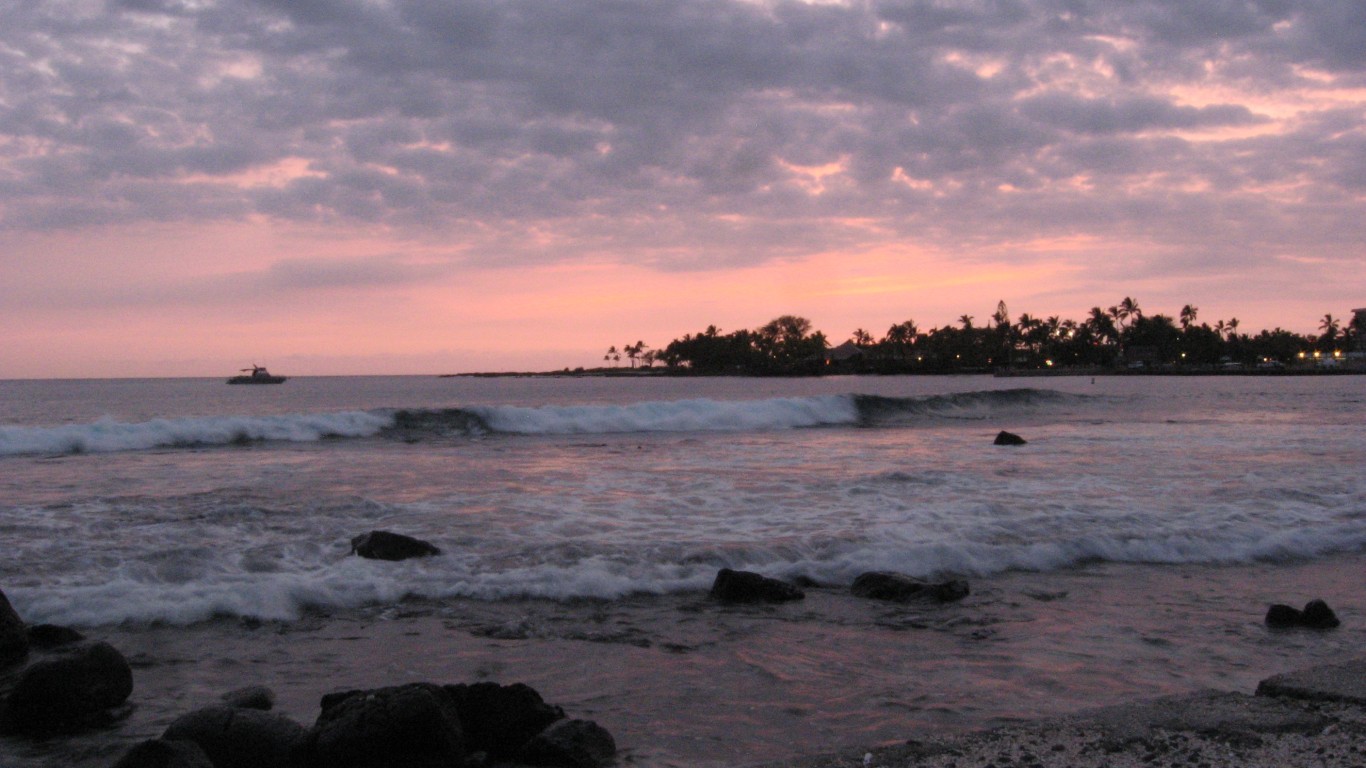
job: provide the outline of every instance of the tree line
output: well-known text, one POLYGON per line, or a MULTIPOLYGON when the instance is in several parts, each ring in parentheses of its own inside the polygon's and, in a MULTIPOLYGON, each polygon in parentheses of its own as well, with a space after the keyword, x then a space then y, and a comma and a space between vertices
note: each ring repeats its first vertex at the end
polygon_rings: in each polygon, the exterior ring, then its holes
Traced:
POLYGON ((660 349, 650 349, 642 341, 609 349, 603 360, 618 364, 625 353, 631 366, 663 364, 674 370, 705 374, 770 375, 814 375, 834 370, 856 373, 964 373, 1011 369, 1139 367, 1289 366, 1310 361, 1339 359, 1363 332, 1354 318, 1348 325, 1329 314, 1322 316, 1318 335, 1303 335, 1277 328, 1250 334, 1241 331, 1238 319, 1198 322, 1198 308, 1187 303, 1175 318, 1162 314, 1147 315, 1133 298, 1129 297, 1106 309, 1094 306, 1083 320, 1021 314, 1013 321, 1003 300, 987 322, 978 325, 972 315, 961 315, 956 323, 922 331, 912 319, 891 325, 880 338, 860 327, 837 347, 806 318, 785 314, 760 327, 724 333, 714 325, 672 341, 660 349))

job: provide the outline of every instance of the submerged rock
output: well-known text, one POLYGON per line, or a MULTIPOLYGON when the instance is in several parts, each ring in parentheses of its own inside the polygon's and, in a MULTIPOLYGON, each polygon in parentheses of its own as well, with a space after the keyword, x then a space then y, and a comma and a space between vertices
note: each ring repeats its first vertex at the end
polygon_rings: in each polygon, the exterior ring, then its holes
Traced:
POLYGON ((1281 628, 1300 627, 1318 629, 1330 629, 1340 626, 1340 620, 1328 605, 1322 599, 1315 599, 1306 604, 1303 610, 1298 610, 1289 605, 1277 604, 1270 606, 1265 617, 1266 625, 1273 628, 1281 628))
POLYGON ((155 739, 142 742, 133 746, 112 768, 216 768, 202 748, 194 742, 185 740, 173 740, 155 739))
POLYGON ((864 572, 856 578, 850 590, 856 596, 886 601, 903 602, 926 600, 941 602, 950 602, 960 600, 967 596, 970 592, 968 583, 961 580, 952 580, 939 583, 925 582, 900 573, 886 571, 864 572))
POLYGON ((756 602, 780 602, 804 599, 805 593, 797 587, 782 581, 751 572, 723 568, 718 572, 710 592, 710 597, 727 602, 751 603, 756 602))
POLYGON ((533 688, 521 683, 504 686, 491 682, 482 682, 473 684, 448 685, 444 687, 455 703, 467 747, 470 752, 483 752, 497 760, 506 760, 516 755, 528 741, 554 723, 564 718, 566 713, 559 707, 547 704, 533 688))
POLYGON ((253 709, 263 711, 270 711, 273 707, 275 700, 275 692, 265 686, 258 685, 239 688, 222 695, 221 699, 227 706, 246 709, 253 709))
POLYGON ((461 765, 466 753, 459 714, 452 696, 440 686, 426 683, 411 684, 365 691, 351 691, 325 696, 322 701, 322 711, 298 752, 298 766, 305 768, 387 768, 392 765, 419 768, 444 768, 461 765))
POLYGON ((281 715, 257 710, 219 705, 196 710, 178 718, 164 731, 162 739, 191 741, 198 745, 216 768, 292 768, 292 753, 303 740, 307 732, 303 726, 281 715))
POLYGON ((41 624, 28 627, 27 634, 31 649, 51 649, 73 644, 85 639, 84 635, 72 628, 49 624, 41 624))
POLYGON ((72 649, 58 656, 33 663, 22 672, 0 711, 0 733, 37 736, 76 729, 105 722, 116 717, 111 711, 125 702, 133 690, 132 670, 124 656, 107 643, 99 642, 72 649))
POLYGON ((25 624, 9 602, 4 593, 0 590, 0 667, 4 667, 25 657, 29 649, 29 640, 25 624))
POLYGON ((994 441, 994 445, 1001 446, 1018 446, 1027 444, 1027 440, 1016 434, 1005 431, 1000 431, 994 441))
POLYGON ((531 739, 517 756, 517 761, 526 765, 571 768, 598 768, 611 762, 616 752, 615 742, 611 734, 593 721, 564 719, 556 722, 531 739))
POLYGON ((441 550, 428 542, 401 534, 377 530, 355 537, 351 540, 352 552, 364 558, 391 561, 397 561, 440 554, 441 550))

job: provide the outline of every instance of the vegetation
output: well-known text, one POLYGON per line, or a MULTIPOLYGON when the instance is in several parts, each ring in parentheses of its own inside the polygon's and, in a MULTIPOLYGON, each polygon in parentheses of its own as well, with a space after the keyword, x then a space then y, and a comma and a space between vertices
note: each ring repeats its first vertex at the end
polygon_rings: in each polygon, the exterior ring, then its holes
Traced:
MULTIPOLYGON (((621 347, 634 369, 638 358, 647 369, 659 361, 673 370, 704 374, 769 375, 814 375, 834 371, 856 373, 963 373, 1001 370, 1141 368, 1188 371, 1301 365, 1340 358, 1364 332, 1354 321, 1346 327, 1330 314, 1322 317, 1319 336, 1300 335, 1278 328, 1253 335, 1240 332, 1237 318, 1198 324, 1198 307, 1186 304, 1175 319, 1164 314, 1147 315, 1133 298, 1127 297, 1107 309, 1093 307, 1083 321, 1023 314, 1012 322, 1006 303, 1000 301, 988 325, 976 326, 971 315, 960 315, 957 324, 922 330, 910 319, 892 325, 880 339, 861 327, 852 332, 848 341, 835 346, 805 318, 786 314, 756 329, 724 333, 713 324, 698 334, 688 334, 657 350, 648 350, 643 341, 621 347)), ((613 345, 603 359, 618 363, 621 355, 613 345)))

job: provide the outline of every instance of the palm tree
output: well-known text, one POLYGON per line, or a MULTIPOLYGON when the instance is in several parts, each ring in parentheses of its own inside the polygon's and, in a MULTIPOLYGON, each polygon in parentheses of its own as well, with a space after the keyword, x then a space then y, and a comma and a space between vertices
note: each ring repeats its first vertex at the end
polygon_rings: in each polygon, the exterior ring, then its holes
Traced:
POLYGON ((1226 327, 1228 331, 1229 337, 1231 340, 1236 334, 1237 328, 1239 324, 1239 320, 1235 317, 1232 317, 1228 322, 1226 327))
POLYGON ((1182 309, 1180 313, 1180 324, 1183 331, 1187 331, 1197 318, 1198 308, 1190 304, 1186 304, 1182 309))
POLYGON ((619 356, 617 348, 613 345, 611 345, 604 356, 604 361, 610 361, 614 358, 619 361, 619 356))
POLYGON ((856 346, 865 347, 872 345, 874 340, 869 332, 862 328, 858 328, 852 334, 851 339, 856 346))
POLYGON ((636 358, 645 350, 647 345, 642 341, 638 341, 633 345, 628 344, 624 346, 622 351, 627 355, 630 360, 632 369, 634 367, 636 358))
POLYGON ((958 319, 965 331, 969 331, 973 329, 973 316, 965 314, 963 314, 958 319))
POLYGON ((1340 321, 1329 314, 1325 314, 1321 322, 1319 327, 1322 332, 1322 337, 1326 342, 1331 342, 1337 338, 1340 330, 1340 321))
POLYGON ((893 352, 896 358, 902 360, 906 359, 906 351, 913 344, 918 333, 918 329, 913 320, 909 319, 905 322, 892 325, 888 330, 882 342, 893 352))

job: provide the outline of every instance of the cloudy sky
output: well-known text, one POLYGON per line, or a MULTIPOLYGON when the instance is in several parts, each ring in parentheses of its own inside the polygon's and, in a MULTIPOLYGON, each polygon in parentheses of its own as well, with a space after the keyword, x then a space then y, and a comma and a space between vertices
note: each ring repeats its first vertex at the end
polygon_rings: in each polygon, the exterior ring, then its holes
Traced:
POLYGON ((0 0, 0 377, 226 374, 255 361, 289 374, 547 369, 600 363, 605 347, 643 340, 653 347, 708 325, 751 329, 780 314, 803 314, 837 343, 861 326, 877 334, 908 318, 925 330, 969 314, 983 322, 1003 298, 1013 313, 1074 317, 1132 295, 1149 315, 1195 304, 1206 322, 1238 316, 1241 328, 1316 331, 1320 317, 1366 305, 1366 3, 1353 0, 383 0, 0 0))

